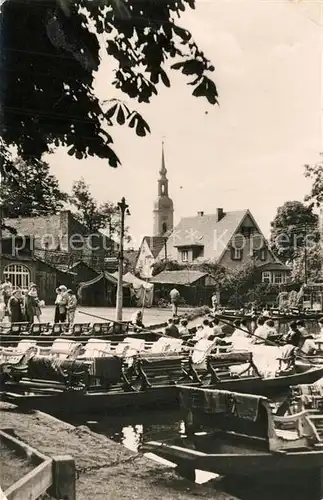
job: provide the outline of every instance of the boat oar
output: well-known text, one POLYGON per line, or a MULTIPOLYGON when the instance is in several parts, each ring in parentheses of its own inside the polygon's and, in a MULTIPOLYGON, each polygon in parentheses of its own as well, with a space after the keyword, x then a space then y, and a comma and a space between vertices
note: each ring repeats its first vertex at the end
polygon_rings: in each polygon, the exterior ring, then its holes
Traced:
POLYGON ((212 317, 217 318, 222 322, 222 323, 233 328, 241 331, 248 334, 249 335, 264 342, 269 344, 270 345, 279 347, 280 345, 280 344, 276 342, 271 340, 265 339, 255 334, 248 331, 247 333, 244 329, 243 329, 240 327, 238 327, 231 323, 226 321, 219 317, 215 316, 212 317))
POLYGON ((108 322, 119 323, 130 323, 130 321, 125 322, 113 320, 108 318, 103 317, 89 313, 87 313, 83 311, 77 311, 81 314, 82 314, 98 319, 103 320, 108 322))

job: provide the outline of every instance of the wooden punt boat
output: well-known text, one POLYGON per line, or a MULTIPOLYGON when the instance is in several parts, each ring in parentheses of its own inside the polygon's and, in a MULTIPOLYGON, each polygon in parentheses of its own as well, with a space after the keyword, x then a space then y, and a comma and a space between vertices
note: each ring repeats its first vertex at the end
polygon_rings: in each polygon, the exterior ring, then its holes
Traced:
POLYGON ((225 391, 180 387, 180 402, 184 415, 186 436, 168 443, 150 441, 143 444, 139 450, 144 453, 152 453, 177 465, 179 474, 194 480, 196 469, 227 476, 233 482, 243 479, 252 484, 259 481, 264 489, 266 483, 271 487, 276 483, 288 482, 288 494, 283 490, 284 495, 276 498, 305 498, 318 500, 322 498, 321 482, 323 463, 323 430, 319 430, 323 420, 323 415, 309 410, 285 417, 275 417, 272 413, 268 399, 263 397, 225 391), (299 488, 302 488, 302 496, 299 496, 299 488))
MULTIPOLYGON (((303 313, 295 314, 276 314, 270 315, 270 319, 283 323, 294 321, 302 320, 307 321, 317 321, 322 318, 323 312, 319 313, 315 313, 307 314, 303 313)), ((219 313, 215 316, 221 320, 232 322, 236 320, 243 320, 252 321, 256 320, 258 316, 251 315, 229 314, 223 313, 219 313)))
POLYGON ((204 386, 242 392, 275 396, 288 391, 290 385, 305 384, 311 383, 323 377, 323 366, 301 367, 303 371, 277 374, 278 376, 266 379, 255 373, 251 353, 230 353, 208 356, 207 369, 202 379, 196 372, 192 373, 188 356, 180 353, 165 353, 159 354, 145 353, 131 358, 131 363, 117 356, 109 355, 99 358, 83 360, 79 359, 56 359, 25 355, 24 362, 13 365, 4 365, 2 371, 2 396, 4 400, 17 404, 22 407, 64 411, 87 412, 101 411, 107 409, 115 410, 126 406, 130 407, 149 406, 164 403, 177 405, 178 399, 178 384, 186 384, 190 386, 204 386), (246 375, 233 377, 228 374, 228 367, 235 365, 245 365, 249 360, 251 376, 245 368, 246 375))
POLYGON ((28 323, 15 323, 6 329, 2 328, 0 331, 0 346, 7 347, 11 346, 15 348, 22 339, 36 340, 41 346, 47 346, 51 344, 56 340, 60 338, 67 338, 79 342, 85 343, 94 337, 104 340, 117 341, 122 341, 126 337, 131 336, 149 341, 153 341, 158 339, 160 335, 150 330, 134 331, 128 322, 114 322, 110 323, 107 322, 103 323, 75 323, 71 328, 66 324, 36 323, 30 326, 28 323))
POLYGON ((292 357, 280 360, 280 368, 274 376, 268 377, 261 376, 254 362, 252 352, 233 352, 207 356, 206 363, 206 371, 201 374, 191 365, 191 372, 193 372, 192 380, 200 385, 208 386, 213 388, 274 397, 279 395, 288 389, 291 385, 306 384, 311 384, 323 377, 323 365, 319 366, 300 363, 292 357), (232 375, 229 368, 240 365, 246 366, 240 374, 232 375))

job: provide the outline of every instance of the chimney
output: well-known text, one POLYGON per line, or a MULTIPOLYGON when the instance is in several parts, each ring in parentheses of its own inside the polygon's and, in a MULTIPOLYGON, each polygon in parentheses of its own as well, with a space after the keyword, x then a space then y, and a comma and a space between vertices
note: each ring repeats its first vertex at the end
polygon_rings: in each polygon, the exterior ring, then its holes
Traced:
POLYGON ((199 211, 198 213, 197 211, 197 215, 201 217, 205 214, 204 213, 203 211, 199 211))
POLYGON ((217 218, 218 223, 225 215, 223 208, 217 208, 216 210, 217 218))

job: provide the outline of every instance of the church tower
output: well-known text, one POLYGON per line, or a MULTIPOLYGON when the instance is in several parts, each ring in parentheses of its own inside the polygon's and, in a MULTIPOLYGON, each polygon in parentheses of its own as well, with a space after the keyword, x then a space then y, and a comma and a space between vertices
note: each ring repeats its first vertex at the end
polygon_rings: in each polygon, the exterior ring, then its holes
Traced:
POLYGON ((161 168, 159 172, 160 176, 158 182, 158 196, 154 204, 153 217, 153 236, 161 236, 173 229, 173 214, 174 210, 173 206, 173 202, 169 196, 168 189, 168 180, 166 175, 167 171, 165 164, 164 148, 164 144, 162 142, 162 151, 161 168))

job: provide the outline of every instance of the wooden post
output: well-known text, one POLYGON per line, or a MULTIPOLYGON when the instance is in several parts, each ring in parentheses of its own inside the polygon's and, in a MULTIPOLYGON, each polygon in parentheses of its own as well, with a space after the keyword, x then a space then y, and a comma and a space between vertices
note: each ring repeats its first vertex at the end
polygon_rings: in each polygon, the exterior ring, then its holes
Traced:
POLYGON ((53 484, 51 490, 51 495, 58 499, 71 500, 76 500, 76 496, 75 479, 76 479, 75 462, 70 456, 56 456, 52 458, 53 462, 53 484))

